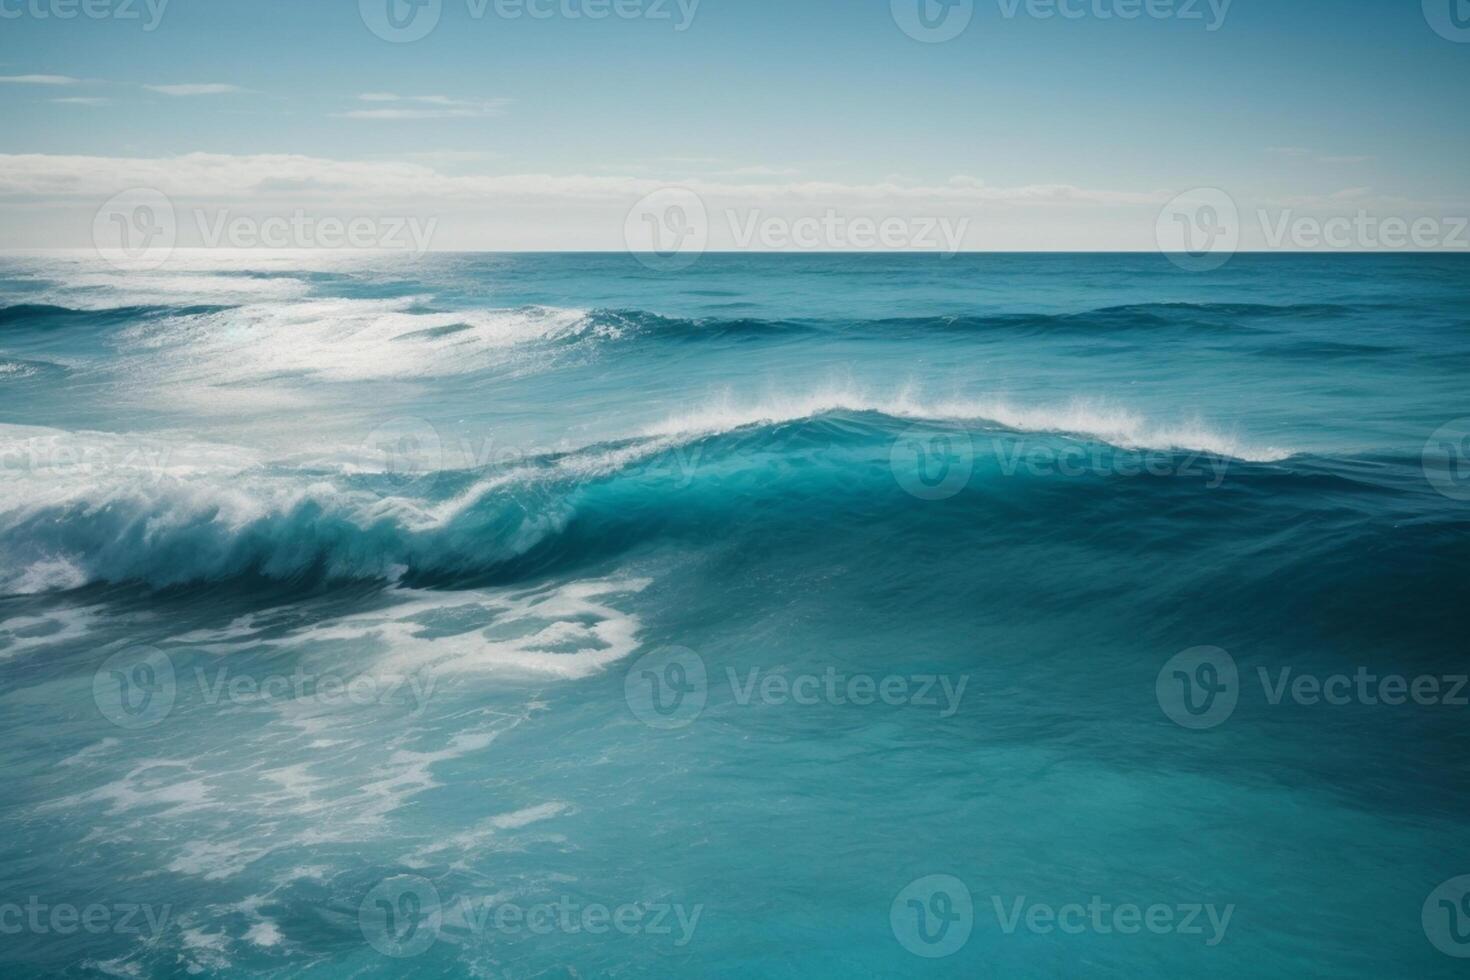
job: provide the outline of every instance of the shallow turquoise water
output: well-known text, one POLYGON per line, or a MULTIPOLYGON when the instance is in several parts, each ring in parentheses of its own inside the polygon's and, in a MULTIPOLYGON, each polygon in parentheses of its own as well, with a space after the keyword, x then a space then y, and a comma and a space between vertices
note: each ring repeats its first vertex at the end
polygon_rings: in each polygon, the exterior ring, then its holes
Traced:
POLYGON ((1465 582, 1470 571, 1469 266, 1461 256, 1240 256, 1219 272, 1189 275, 1156 256, 707 256, 690 271, 660 275, 623 256, 179 256, 160 272, 122 272, 70 255, 0 261, 0 729, 7 794, 0 803, 0 960, 9 975, 698 976, 1448 976, 1462 971, 1463 890, 1435 891, 1470 869, 1466 832, 1465 582), (1384 676, 1437 685, 1426 703, 1384 704, 1384 676))

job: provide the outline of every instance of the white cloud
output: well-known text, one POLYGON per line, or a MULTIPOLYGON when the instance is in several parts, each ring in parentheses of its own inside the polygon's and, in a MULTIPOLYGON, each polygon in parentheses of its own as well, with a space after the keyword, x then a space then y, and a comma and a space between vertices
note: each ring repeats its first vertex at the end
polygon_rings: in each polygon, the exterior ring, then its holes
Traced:
POLYGON ((1045 205, 1134 205, 1163 203, 1170 193, 1089 189, 1066 184, 1041 184, 1011 187, 992 186, 971 178, 934 185, 895 182, 849 183, 829 181, 743 182, 669 175, 661 178, 608 174, 552 174, 448 175, 421 161, 348 161, 289 154, 232 155, 192 153, 174 157, 140 158, 22 154, 0 155, 0 196, 50 198, 107 197, 125 187, 153 187, 173 196, 197 200, 258 198, 264 189, 312 187, 314 195, 329 187, 338 199, 350 201, 397 201, 484 202, 529 199, 590 200, 631 200, 671 185, 683 186, 714 202, 753 206, 763 202, 827 205, 981 206, 986 204, 1045 205))
POLYGON ((413 120, 470 118, 491 116, 500 114, 499 110, 462 108, 450 109, 416 109, 402 108, 394 109, 354 110, 340 114, 344 118, 362 120, 413 120))
POLYGON ((383 92, 362 93, 358 100, 378 105, 387 105, 387 108, 357 109, 339 114, 344 118, 364 120, 411 120, 488 117, 502 115, 510 99, 471 100, 457 99, 442 95, 419 95, 407 96, 383 92))
POLYGON ((800 171, 795 168, 782 168, 757 165, 759 166, 749 166, 720 171, 719 176, 742 177, 786 177, 799 175, 800 171))
POLYGON ((1371 162, 1377 158, 1370 155, 1326 155, 1310 149, 1301 147, 1268 147, 1265 152, 1275 155, 1297 160, 1305 159, 1317 163, 1327 165, 1353 165, 1371 162))
POLYGON ((474 164, 484 163, 502 158, 503 154, 497 151, 483 150, 428 150, 401 152, 390 157, 408 162, 421 163, 431 166, 464 167, 474 164))
POLYGON ((166 95, 177 97, 240 93, 250 91, 235 85, 219 83, 195 83, 191 84, 182 84, 144 85, 146 90, 166 95))
MULTIPOLYGON (((654 191, 677 186, 697 193, 708 209, 712 248, 734 247, 733 233, 753 221, 837 213, 849 217, 967 220, 966 248, 1029 250, 1147 250, 1155 248, 1155 227, 1160 207, 1181 189, 1118 190, 1057 183, 1001 186, 964 174, 929 183, 902 178, 860 182, 702 177, 680 168, 649 176, 617 172, 559 174, 466 172, 427 152, 390 159, 339 160, 294 154, 233 155, 197 153, 155 158, 0 153, 0 248, 75 247, 89 243, 97 206, 126 188, 154 188, 169 196, 177 212, 181 233, 193 233, 201 213, 213 221, 221 214, 289 214, 298 210, 347 216, 415 216, 439 220, 435 248, 568 249, 621 249, 625 222, 635 202, 654 191)), ((1257 235, 1256 208, 1313 205, 1330 214, 1364 209, 1385 214, 1463 214, 1465 202, 1415 202, 1392 198, 1367 187, 1346 187, 1313 200, 1269 200, 1232 187, 1246 230, 1257 235)))
POLYGON ((23 75, 0 76, 0 83, 11 84, 25 84, 57 86, 79 84, 81 80, 70 76, 42 74, 27 74, 23 75))
POLYGON ((59 104, 81 105, 88 106, 102 106, 111 104, 111 99, 100 97, 63 97, 47 100, 52 103, 59 104))

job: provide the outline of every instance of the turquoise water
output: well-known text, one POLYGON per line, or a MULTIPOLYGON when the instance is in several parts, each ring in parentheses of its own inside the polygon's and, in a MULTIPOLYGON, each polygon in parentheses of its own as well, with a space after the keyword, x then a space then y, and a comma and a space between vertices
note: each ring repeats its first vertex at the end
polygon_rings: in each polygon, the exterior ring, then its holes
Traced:
POLYGON ((1469 873, 1464 620, 1470 564, 1470 266, 1462 256, 1240 256, 1220 271, 1190 275, 1158 256, 711 256, 668 275, 615 255, 367 256, 179 253, 160 271, 120 271, 76 255, 0 259, 0 778, 0 961, 7 976, 1022 976, 1456 976, 1470 947, 1461 876, 1469 873), (1390 676, 1423 695, 1397 705, 1390 676))

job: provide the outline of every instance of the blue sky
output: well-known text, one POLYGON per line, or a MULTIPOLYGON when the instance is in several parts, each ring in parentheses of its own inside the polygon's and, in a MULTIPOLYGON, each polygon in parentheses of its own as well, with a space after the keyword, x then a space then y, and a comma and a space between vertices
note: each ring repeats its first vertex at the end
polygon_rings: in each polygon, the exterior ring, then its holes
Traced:
POLYGON ((1171 17, 1103 18, 1130 0, 1063 0, 1078 17, 1038 17, 1008 0, 976 0, 968 29, 945 43, 921 43, 903 33, 887 0, 698 0, 621 0, 643 17, 574 18, 588 0, 549 0, 551 18, 472 16, 474 0, 444 0, 436 28, 413 43, 388 43, 369 30, 356 0, 166 0, 87 0, 98 13, 127 2, 134 19, 54 16, 72 0, 0 0, 0 174, 0 212, 12 223, 0 246, 62 244, 107 194, 141 182, 199 205, 272 209, 298 203, 334 208, 415 207, 450 220, 446 241, 456 247, 611 246, 631 200, 661 184, 689 186, 724 203, 789 212, 827 206, 970 214, 983 225, 975 247, 1138 247, 1164 200, 1195 187, 1223 187, 1248 211, 1256 207, 1331 208, 1334 200, 1404 215, 1463 213, 1470 198, 1470 132, 1461 103, 1470 78, 1470 45, 1437 34, 1417 0, 1152 0, 1171 17), (922 193, 958 184, 986 194, 922 193), (168 162, 194 153, 210 160, 171 168, 168 162), (883 202, 879 185, 908 189, 883 202))

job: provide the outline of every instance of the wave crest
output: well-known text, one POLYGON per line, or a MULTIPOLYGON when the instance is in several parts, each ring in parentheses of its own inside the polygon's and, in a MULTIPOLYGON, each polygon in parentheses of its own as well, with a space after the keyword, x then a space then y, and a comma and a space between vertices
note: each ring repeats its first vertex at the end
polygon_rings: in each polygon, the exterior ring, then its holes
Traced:
POLYGON ((897 489, 887 470, 894 441, 919 422, 974 429, 979 421, 1010 440, 1032 434, 1103 432, 1121 447, 1185 449, 1248 459, 1236 443, 1205 430, 1153 430, 1133 413, 1077 406, 1059 410, 1019 410, 992 403, 921 404, 900 398, 882 402, 829 395, 743 407, 717 404, 623 440, 528 457, 507 470, 434 472, 405 489, 345 466, 336 470, 273 467, 236 447, 0 426, 0 455, 17 491, 0 506, 0 592, 29 593, 74 588, 93 582, 138 582, 157 587, 249 577, 298 582, 357 580, 438 584, 514 579, 558 563, 586 561, 654 538, 675 523, 697 522, 742 506, 750 494, 788 495, 821 486, 821 494, 891 494, 897 489), (26 460, 62 459, 66 465, 46 471, 15 467, 26 460))

